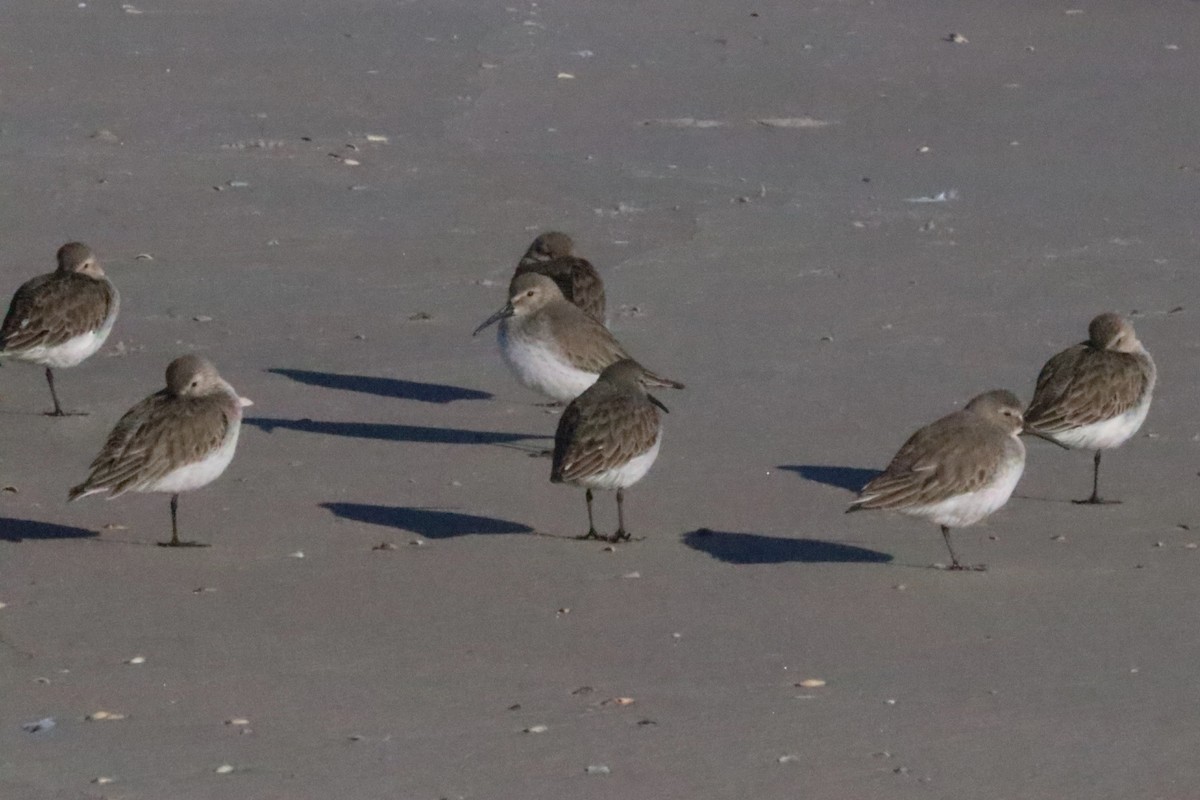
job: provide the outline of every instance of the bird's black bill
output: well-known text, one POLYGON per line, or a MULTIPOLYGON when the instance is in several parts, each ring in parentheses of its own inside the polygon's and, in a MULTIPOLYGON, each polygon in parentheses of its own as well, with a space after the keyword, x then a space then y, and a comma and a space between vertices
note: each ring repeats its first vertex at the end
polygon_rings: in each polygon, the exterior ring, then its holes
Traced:
POLYGON ((1054 444, 1064 449, 1070 449, 1068 446, 1060 442, 1049 435, 1029 429, 1023 429, 1022 435, 1032 436, 1054 444))
POLYGON ((502 319, 513 316, 514 310, 510 302, 491 316, 481 324, 473 331, 472 336, 476 335, 483 330, 502 319))
POLYGON ((665 413, 670 413, 668 408, 660 401, 652 395, 647 394, 649 401, 654 405, 660 409, 665 413))

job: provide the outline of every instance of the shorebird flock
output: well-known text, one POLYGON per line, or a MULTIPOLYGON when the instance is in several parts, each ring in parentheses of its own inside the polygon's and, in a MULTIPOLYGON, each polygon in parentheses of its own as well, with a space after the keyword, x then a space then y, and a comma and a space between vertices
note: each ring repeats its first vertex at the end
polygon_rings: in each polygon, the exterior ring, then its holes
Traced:
MULTIPOLYGON (((989 390, 911 435, 881 474, 865 485, 847 511, 891 510, 938 524, 949 552, 951 570, 983 569, 960 561, 951 541, 951 530, 979 522, 1005 505, 1023 474, 1027 451, 1021 436, 1041 437, 1063 448, 1095 451, 1091 495, 1077 503, 1104 504, 1098 489, 1101 453, 1127 442, 1146 420, 1156 379, 1156 366, 1126 317, 1106 311, 1090 321, 1087 339, 1051 357, 1042 368, 1028 407, 1007 390, 989 390)), ((558 231, 539 234, 517 264, 503 306, 477 327, 475 335, 495 324, 501 356, 519 383, 564 407, 555 432, 550 481, 584 488, 589 521, 585 539, 628 540, 623 493, 646 475, 659 455, 666 407, 649 389, 684 389, 684 384, 655 373, 633 358, 607 327, 605 286, 591 262, 575 254, 572 238, 558 231), (616 491, 618 530, 606 537, 596 531, 593 515, 594 490, 616 491)), ((200 488, 220 477, 235 455, 243 408, 252 404, 224 380, 210 360, 186 353, 167 365, 166 387, 140 401, 118 421, 91 464, 88 478, 68 492, 70 501, 104 491, 111 498, 131 491, 170 493, 171 538, 161 546, 204 546, 178 537, 177 508, 180 493, 200 488)), ((78 413, 62 410, 52 371, 78 365, 102 347, 118 315, 119 295, 88 246, 75 241, 59 248, 57 270, 31 279, 16 290, 0 331, 0 356, 43 366, 53 402, 52 417, 78 413)))

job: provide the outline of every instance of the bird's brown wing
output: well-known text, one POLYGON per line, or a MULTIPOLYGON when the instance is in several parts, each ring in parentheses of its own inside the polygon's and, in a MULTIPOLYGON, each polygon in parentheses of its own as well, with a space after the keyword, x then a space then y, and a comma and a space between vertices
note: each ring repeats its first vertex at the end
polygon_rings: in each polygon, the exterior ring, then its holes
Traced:
POLYGON ((546 322, 550 327, 553 339, 558 342, 567 361, 575 368, 587 372, 598 373, 611 364, 630 357, 622 346, 605 326, 576 306, 569 304, 557 304, 555 308, 547 314, 546 322))
POLYGON ((117 297, 112 285, 107 281, 73 273, 52 273, 31 279, 21 286, 15 294, 0 330, 0 341, 5 351, 17 352, 39 346, 56 347, 77 336, 99 329, 109 314, 117 297))
POLYGON ((1111 419, 1137 407, 1150 385, 1153 367, 1147 357, 1136 354, 1097 349, 1084 345, 1076 345, 1052 357, 1040 372, 1033 398, 1024 416, 1026 425, 1033 430, 1052 435, 1056 433, 1111 419))
POLYGON ((188 398, 174 397, 164 390, 150 396, 132 408, 120 419, 91 465, 91 471, 84 483, 71 490, 71 498, 96 490, 107 490, 114 496, 161 479, 178 467, 202 460, 218 448, 226 437, 233 414, 231 399, 223 396, 188 398))
POLYGON ((608 391, 606 387, 599 387, 602 391, 588 398, 590 389, 570 404, 561 418, 556 432, 551 482, 570 482, 586 478, 622 465, 652 448, 660 430, 660 419, 657 410, 646 399, 608 391))
POLYGON ((862 490, 852 507, 867 509, 895 509, 932 504, 960 494, 979 490, 988 484, 1005 461, 1006 453, 1005 435, 973 419, 967 412, 960 411, 939 420, 913 434, 899 450, 883 473, 872 480, 862 490))

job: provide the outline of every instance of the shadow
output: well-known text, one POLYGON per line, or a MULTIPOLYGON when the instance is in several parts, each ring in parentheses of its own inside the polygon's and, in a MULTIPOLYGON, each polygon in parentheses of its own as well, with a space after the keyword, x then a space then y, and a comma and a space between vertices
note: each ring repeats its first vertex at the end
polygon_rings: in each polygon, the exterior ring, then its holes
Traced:
POLYGON ((485 400, 494 397, 491 393, 449 385, 411 381, 384 377, 339 374, 295 369, 274 368, 265 370, 269 373, 280 375, 304 384, 334 389, 359 392, 392 398, 413 400, 429 403, 445 404, 460 400, 485 400))
POLYGON ((415 533, 427 539, 442 539, 468 535, 529 534, 534 532, 532 528, 523 524, 494 518, 419 507, 399 507, 352 503, 331 502, 319 504, 340 518, 397 528, 415 533))
POLYGON ((87 529, 67 526, 32 520, 25 520, 5 518, 0 518, 0 541, 19 542, 26 540, 49 540, 95 538, 99 535, 96 531, 87 529))
POLYGON ((534 439, 549 439, 549 435, 509 433, 382 423, 338 422, 318 421, 305 418, 297 420, 252 417, 243 419, 244 424, 256 427, 267 433, 272 433, 277 429, 348 437, 423 443, 456 444, 505 444, 534 439))
POLYGON ((792 563, 887 563, 893 560, 892 555, 850 545, 811 539, 792 539, 748 533, 722 532, 702 528, 683 535, 683 543, 690 548, 703 552, 725 563, 746 565, 792 563))
POLYGON ((795 472, 806 480, 825 484, 857 493, 871 480, 883 472, 879 470, 848 467, 820 465, 779 465, 778 469, 795 472))

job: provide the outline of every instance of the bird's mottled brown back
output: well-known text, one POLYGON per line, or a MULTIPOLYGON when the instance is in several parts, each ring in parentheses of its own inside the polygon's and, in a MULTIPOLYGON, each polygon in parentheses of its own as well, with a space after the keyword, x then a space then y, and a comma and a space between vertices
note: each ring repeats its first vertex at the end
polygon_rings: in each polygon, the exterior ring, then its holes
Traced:
POLYGON ((915 432, 899 450, 883 473, 872 480, 861 491, 857 506, 866 509, 904 508, 931 504, 986 487, 1010 460, 1022 456, 1023 446, 1000 427, 980 418, 971 412, 964 410, 948 415, 915 432))
POLYGON ((120 419, 92 464, 88 479, 70 492, 72 497, 96 490, 107 490, 114 496, 157 481, 176 469, 202 460, 219 448, 240 412, 237 400, 225 392, 197 397, 176 397, 163 389, 138 403, 120 419))
POLYGON ((23 284, 14 295, 0 331, 0 346, 4 351, 17 352, 40 346, 53 347, 64 343, 75 337, 100 329, 118 302, 118 295, 110 282, 71 272, 57 272, 36 277, 23 284))
POLYGON ((651 449, 659 435, 661 425, 659 413, 643 392, 621 390, 602 381, 590 388, 569 404, 560 419, 556 432, 551 482, 571 482, 589 477, 622 465, 651 449))
MULTIPOLYGON (((523 261, 514 272, 513 279, 523 274, 534 272, 547 276, 555 282, 565 298, 595 319, 603 323, 606 311, 606 296, 602 280, 592 264, 585 259, 574 256, 561 256, 553 259, 543 261, 533 260, 523 261)), ((509 295, 514 293, 511 281, 509 295)))
POLYGON ((1086 342, 1067 349, 1051 358, 1040 371, 1033 399, 1024 415, 1026 425, 1031 429, 1051 435, 1055 433, 1111 419, 1136 408, 1147 392, 1152 390, 1155 379, 1155 367, 1150 357, 1143 352, 1131 353, 1100 349, 1086 342))

